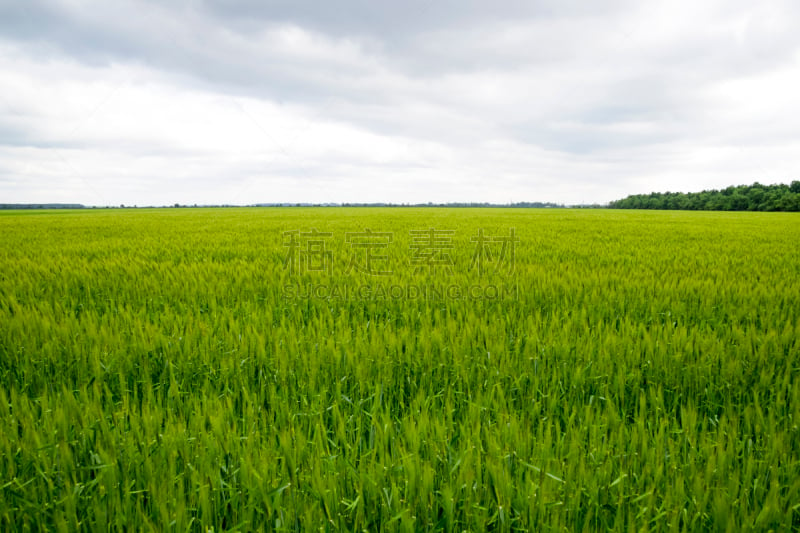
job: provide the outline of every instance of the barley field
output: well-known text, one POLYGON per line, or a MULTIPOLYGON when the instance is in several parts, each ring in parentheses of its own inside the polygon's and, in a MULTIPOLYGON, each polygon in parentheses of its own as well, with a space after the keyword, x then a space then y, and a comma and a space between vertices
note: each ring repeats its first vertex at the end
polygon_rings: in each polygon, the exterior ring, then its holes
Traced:
POLYGON ((791 213, 714 213, 547 209, 331 208, 100 210, 0 213, 0 531, 800 531, 800 218, 791 213))

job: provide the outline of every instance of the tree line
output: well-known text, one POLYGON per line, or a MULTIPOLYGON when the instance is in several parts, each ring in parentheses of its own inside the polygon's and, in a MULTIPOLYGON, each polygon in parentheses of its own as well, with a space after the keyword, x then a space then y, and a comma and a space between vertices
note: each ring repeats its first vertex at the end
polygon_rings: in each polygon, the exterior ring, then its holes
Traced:
POLYGON ((781 184, 763 185, 757 182, 750 185, 731 186, 721 190, 715 189, 689 193, 657 192, 648 194, 632 195, 620 200, 613 201, 609 204, 609 208, 630 209, 689 210, 750 211, 800 211, 800 181, 792 181, 790 185, 781 184))
POLYGON ((55 203, 24 204, 0 203, 0 209, 5 210, 43 209, 82 209, 86 207, 81 204, 55 203))

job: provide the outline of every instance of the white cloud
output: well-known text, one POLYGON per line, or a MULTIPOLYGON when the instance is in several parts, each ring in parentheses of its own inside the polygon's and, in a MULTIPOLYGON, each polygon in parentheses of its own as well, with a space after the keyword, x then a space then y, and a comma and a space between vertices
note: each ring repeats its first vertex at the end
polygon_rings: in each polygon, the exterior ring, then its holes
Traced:
POLYGON ((246 16, 217 7, 131 4, 33 3, 8 12, 0 28, 0 197, 5 202, 59 201, 118 204, 392 201, 512 201, 604 202, 630 194, 658 190, 692 190, 758 181, 769 183, 797 179, 800 119, 796 94, 800 88, 800 40, 793 30, 800 11, 789 2, 680 2, 669 4, 619 2, 611 8, 549 5, 542 13, 511 3, 496 12, 452 13, 434 6, 429 14, 368 11, 361 27, 331 10, 272 12, 252 3, 246 16))

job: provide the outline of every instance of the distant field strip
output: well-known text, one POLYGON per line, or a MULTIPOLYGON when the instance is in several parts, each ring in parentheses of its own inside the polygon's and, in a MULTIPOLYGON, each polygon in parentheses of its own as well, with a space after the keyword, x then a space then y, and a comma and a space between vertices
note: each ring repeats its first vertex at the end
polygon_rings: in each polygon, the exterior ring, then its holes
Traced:
POLYGON ((274 531, 600 531, 752 531, 800 529, 800 217, 792 213, 708 213, 549 209, 327 208, 8 211, 0 214, 0 530, 274 531))

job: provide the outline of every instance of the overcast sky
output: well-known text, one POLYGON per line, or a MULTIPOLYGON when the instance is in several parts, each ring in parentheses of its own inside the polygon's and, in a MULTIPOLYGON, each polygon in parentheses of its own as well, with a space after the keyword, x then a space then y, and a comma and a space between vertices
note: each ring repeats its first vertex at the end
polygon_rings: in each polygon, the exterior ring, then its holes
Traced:
POLYGON ((800 175, 800 1, 738 1, 416 1, 158 1, 0 0, 0 202, 76 202, 92 205, 139 205, 282 202, 552 201, 562 203, 602 203, 634 193, 699 190, 753 182, 788 183, 800 175))

